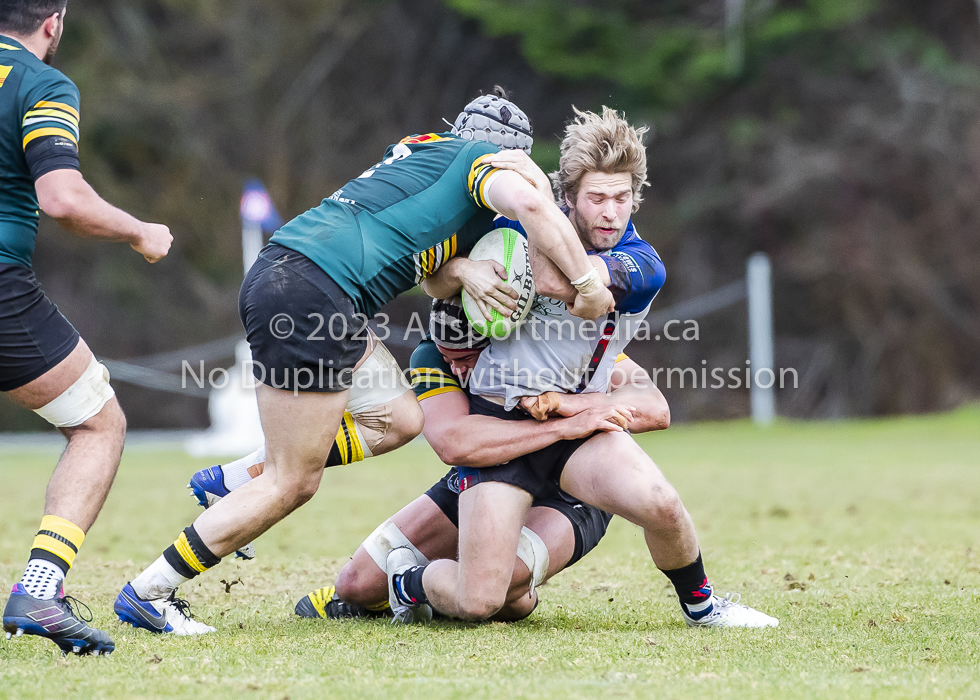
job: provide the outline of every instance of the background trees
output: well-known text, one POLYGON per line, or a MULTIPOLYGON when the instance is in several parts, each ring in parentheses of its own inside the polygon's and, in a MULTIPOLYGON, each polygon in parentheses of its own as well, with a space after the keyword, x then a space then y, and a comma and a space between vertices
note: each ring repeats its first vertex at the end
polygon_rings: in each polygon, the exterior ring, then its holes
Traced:
MULTIPOLYGON (((797 416, 863 415, 945 408, 977 395, 980 371, 980 238, 978 231, 980 147, 980 22, 976 3, 964 0, 936 3, 823 0, 572 1, 542 0, 111 0, 99 3, 72 0, 58 63, 82 92, 82 162, 87 176, 108 199, 144 217, 169 223, 177 239, 169 260, 150 269, 130 251, 62 236, 50 221, 43 222, 36 255, 39 278, 99 354, 119 359, 175 349, 237 332, 236 294, 241 273, 237 207, 241 184, 250 174, 264 178, 284 217, 296 216, 376 159, 386 145, 408 133, 436 130, 471 97, 498 82, 510 88, 535 123, 535 156, 545 168, 556 164, 558 139, 573 104, 594 109, 607 103, 656 128, 649 148, 651 188, 636 223, 665 259, 669 280, 656 306, 689 298, 742 276, 745 257, 757 249, 772 254, 776 274, 777 363, 800 370, 801 388, 780 394, 780 411, 797 416)), ((647 366, 736 366, 745 362, 744 309, 736 307, 702 319, 699 343, 636 343, 630 353, 647 366)), ((205 422, 204 401, 117 386, 133 426, 191 426, 205 422)), ((669 391, 676 419, 745 415, 746 394, 699 390, 669 391)), ((3 428, 32 426, 32 418, 0 403, 3 428)), ((397 305, 395 314, 420 305, 410 299, 397 305)))

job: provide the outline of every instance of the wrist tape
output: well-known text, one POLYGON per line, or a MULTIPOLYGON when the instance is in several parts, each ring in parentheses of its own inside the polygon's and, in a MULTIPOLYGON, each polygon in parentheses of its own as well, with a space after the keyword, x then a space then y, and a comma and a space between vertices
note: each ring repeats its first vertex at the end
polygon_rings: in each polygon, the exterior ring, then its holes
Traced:
POLYGON ((597 270, 593 268, 589 273, 578 279, 570 282, 579 294, 585 296, 593 294, 603 288, 600 276, 597 270))

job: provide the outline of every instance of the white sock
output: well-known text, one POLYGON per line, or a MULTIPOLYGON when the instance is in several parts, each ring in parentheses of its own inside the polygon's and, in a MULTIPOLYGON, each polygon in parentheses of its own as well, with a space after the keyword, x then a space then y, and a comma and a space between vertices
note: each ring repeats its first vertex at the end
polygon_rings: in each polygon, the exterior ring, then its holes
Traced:
POLYGON ((144 600, 155 600, 168 598, 173 591, 189 579, 181 576, 166 560, 162 555, 137 577, 131 581, 131 585, 138 596, 144 600))
POLYGON ((59 587, 65 576, 63 570, 52 562, 41 559, 30 559, 20 583, 24 586, 27 593, 33 597, 42 600, 50 600, 56 597, 59 587))
POLYGON ((247 483, 254 478, 249 474, 248 469, 266 460, 266 452, 264 445, 251 454, 222 466, 223 479, 225 487, 230 491, 234 490, 247 483))

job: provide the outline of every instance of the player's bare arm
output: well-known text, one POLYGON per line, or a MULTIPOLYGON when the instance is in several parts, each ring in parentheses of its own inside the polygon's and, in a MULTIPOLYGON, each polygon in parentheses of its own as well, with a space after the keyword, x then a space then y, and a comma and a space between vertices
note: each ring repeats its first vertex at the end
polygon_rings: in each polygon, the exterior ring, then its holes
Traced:
POLYGON ((519 220, 527 231, 529 241, 533 241, 542 254, 552 261, 575 286, 577 293, 568 309, 573 315, 586 319, 594 319, 612 310, 614 306, 613 296, 598 280, 596 270, 590 262, 570 221, 554 203, 540 193, 520 175, 512 171, 502 171, 489 185, 488 197, 498 212, 513 220, 519 220))
POLYGON ((521 404, 534 418, 540 421, 559 416, 571 416, 600 406, 627 405, 632 409, 633 417, 627 427, 633 434, 668 428, 670 421, 670 412, 666 399, 643 368, 631 359, 627 358, 617 362, 612 374, 609 393, 594 392, 578 394, 565 394, 557 392, 547 392, 541 395, 522 399, 521 404))
POLYGON ((40 177, 35 184, 41 210, 59 222, 62 227, 74 234, 81 236, 128 243, 150 263, 155 263, 168 254, 173 238, 167 225, 143 222, 102 199, 77 170, 63 169, 50 172, 40 177))
POLYGON ((463 392, 453 392, 425 399, 421 404, 425 419, 423 434, 430 445, 443 462, 449 465, 469 467, 486 467, 501 464, 559 441, 576 439, 600 431, 622 431, 634 417, 630 408, 619 403, 592 407, 571 417, 541 421, 509 421, 469 413, 469 401, 463 392))
MULTIPOLYGON (((529 254, 534 275, 536 293, 554 299, 570 304, 574 302, 577 292, 568 279, 537 247, 529 243, 529 254)), ((611 285, 611 280, 607 266, 601 257, 592 255, 587 258, 596 271, 603 286, 611 285)))
POLYGON ((525 151, 514 149, 507 149, 493 155, 488 160, 489 164, 496 168, 511 170, 521 175, 545 197, 553 200, 554 196, 550 180, 525 151))

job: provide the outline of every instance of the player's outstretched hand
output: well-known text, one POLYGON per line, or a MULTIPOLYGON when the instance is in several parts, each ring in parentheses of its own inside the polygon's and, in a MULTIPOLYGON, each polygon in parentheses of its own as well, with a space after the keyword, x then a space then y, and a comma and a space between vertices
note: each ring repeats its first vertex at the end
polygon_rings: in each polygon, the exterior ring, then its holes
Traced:
POLYGON ((507 283, 507 271, 499 262, 490 260, 469 260, 464 274, 460 274, 460 281, 463 288, 477 304, 481 312, 487 320, 491 321, 491 307, 506 317, 516 310, 518 305, 519 292, 507 283))
POLYGON ((490 165, 496 168, 511 170, 519 174, 540 192, 550 199, 554 198, 550 181, 543 171, 522 149, 505 149, 491 156, 486 160, 490 165))
POLYGON ((625 430, 633 419, 633 412, 628 406, 617 404, 611 405, 602 405, 590 408, 572 417, 563 419, 563 423, 567 426, 569 436, 565 439, 575 439, 588 436, 597 431, 606 432, 621 432, 625 430))
POLYGON ((139 242, 131 244, 132 248, 142 255, 150 263, 155 263, 167 255, 170 249, 173 239, 169 229, 166 225, 141 222, 141 236, 139 242))
POLYGON ((615 309, 615 301, 610 291, 604 287, 600 287, 595 291, 586 295, 580 293, 576 295, 573 303, 569 310, 572 315, 583 319, 594 320, 615 309))

